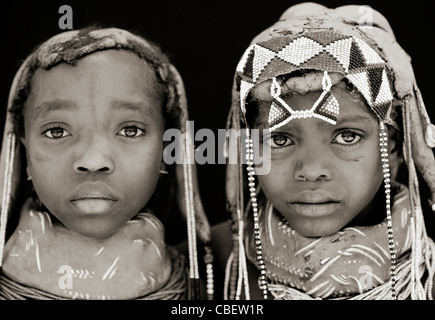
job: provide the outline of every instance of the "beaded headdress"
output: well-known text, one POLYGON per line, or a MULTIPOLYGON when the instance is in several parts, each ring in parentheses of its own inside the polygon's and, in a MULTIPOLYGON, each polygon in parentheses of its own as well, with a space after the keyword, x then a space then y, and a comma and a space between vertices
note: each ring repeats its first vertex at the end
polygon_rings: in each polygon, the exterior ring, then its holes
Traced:
POLYGON ((380 57, 378 53, 360 38, 342 35, 333 30, 305 32, 301 35, 281 37, 279 41, 271 40, 257 43, 248 48, 242 58, 237 68, 238 78, 240 82, 240 108, 245 113, 245 105, 250 89, 260 82, 271 79, 270 94, 273 98, 268 121, 270 131, 274 130, 296 118, 316 117, 335 125, 339 110, 338 102, 330 90, 332 85, 328 72, 335 72, 342 73, 359 91, 364 97, 371 108, 381 120, 385 120, 389 108, 393 99, 393 94, 391 88, 389 71, 384 60, 380 57), (323 91, 311 109, 295 111, 281 98, 281 86, 276 77, 281 74, 289 74, 297 70, 310 69, 324 71, 322 82, 323 91))
POLYGON ((8 219, 12 213, 17 211, 17 200, 21 192, 22 184, 26 179, 22 170, 26 163, 22 163, 25 150, 16 134, 20 128, 15 128, 11 110, 23 103, 21 96, 27 90, 34 72, 38 68, 48 69, 60 63, 71 63, 87 55, 97 51, 111 49, 121 49, 131 51, 156 68, 156 76, 168 86, 168 95, 165 108, 167 114, 171 114, 177 119, 175 125, 183 134, 183 147, 184 161, 180 164, 175 164, 173 170, 168 170, 172 180, 176 183, 175 191, 171 190, 165 194, 165 204, 170 203, 174 193, 181 212, 187 223, 187 234, 188 238, 190 286, 188 292, 188 299, 199 299, 199 271, 197 243, 197 236, 204 245, 205 255, 204 259, 207 266, 208 287, 207 294, 209 299, 213 299, 213 277, 210 227, 201 202, 196 173, 195 164, 187 157, 192 157, 189 151, 193 142, 186 127, 188 119, 188 109, 183 82, 177 70, 164 56, 155 45, 141 37, 122 29, 115 28, 99 29, 92 28, 88 29, 68 31, 54 36, 41 45, 23 62, 14 79, 10 91, 2 144, 0 168, 0 192, 2 196, 0 228, 0 272, 2 263, 8 219))
MULTIPOLYGON (((387 20, 376 10, 371 9, 373 20, 366 24, 362 23, 360 6, 351 5, 330 9, 316 3, 303 3, 289 8, 276 23, 255 37, 237 65, 233 88, 232 106, 228 118, 227 127, 239 130, 246 127, 246 147, 238 145, 239 158, 246 149, 246 168, 241 164, 228 164, 226 185, 227 207, 231 213, 234 244, 232 254, 228 260, 226 276, 225 297, 231 299, 241 299, 243 292, 246 299, 250 297, 247 269, 245 234, 251 234, 255 249, 251 250, 260 274, 258 281, 262 295, 267 300, 270 287, 262 246, 262 232, 257 197, 261 190, 256 183, 253 159, 253 144, 246 115, 249 111, 247 101, 254 89, 262 88, 260 100, 271 101, 267 127, 272 131, 295 119, 315 117, 334 125, 341 107, 331 92, 333 74, 345 78, 358 90, 378 119, 380 128, 380 159, 383 163, 383 170, 386 201, 388 248, 391 263, 389 285, 390 298, 396 299, 405 296, 402 285, 396 290, 396 243, 394 239, 391 213, 390 180, 395 178, 389 166, 386 124, 397 126, 391 115, 392 109, 402 115, 403 145, 404 158, 409 176, 408 186, 409 190, 411 259, 411 277, 408 282, 411 299, 424 299, 430 296, 431 284, 424 290, 421 281, 421 265, 431 265, 428 253, 430 251, 424 223, 417 172, 422 176, 430 191, 429 204, 435 212, 435 161, 432 149, 435 145, 435 127, 431 123, 415 79, 409 56, 399 45, 387 20), (282 90, 290 91, 285 82, 292 73, 314 70, 323 73, 321 87, 310 91, 321 91, 320 96, 310 109, 296 112, 284 102, 282 90), (245 230, 249 224, 253 229, 245 230)), ((433 265, 429 272, 433 278, 433 265)))

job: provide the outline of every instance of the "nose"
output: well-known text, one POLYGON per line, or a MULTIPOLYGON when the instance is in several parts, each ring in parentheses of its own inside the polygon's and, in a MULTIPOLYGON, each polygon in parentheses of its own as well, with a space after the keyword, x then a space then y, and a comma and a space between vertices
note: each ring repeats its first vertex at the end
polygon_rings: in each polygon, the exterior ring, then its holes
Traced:
POLYGON ((298 153, 295 164, 294 174, 294 178, 299 181, 312 181, 310 182, 327 181, 332 178, 332 164, 331 155, 328 154, 326 147, 322 146, 322 143, 315 143, 307 145, 298 147, 298 153))
POLYGON ((74 167, 74 171, 78 173, 102 173, 109 174, 113 172, 114 168, 114 164, 113 157, 111 153, 108 145, 103 139, 93 138, 86 141, 82 141, 79 146, 77 146, 76 158, 73 165, 74 167))

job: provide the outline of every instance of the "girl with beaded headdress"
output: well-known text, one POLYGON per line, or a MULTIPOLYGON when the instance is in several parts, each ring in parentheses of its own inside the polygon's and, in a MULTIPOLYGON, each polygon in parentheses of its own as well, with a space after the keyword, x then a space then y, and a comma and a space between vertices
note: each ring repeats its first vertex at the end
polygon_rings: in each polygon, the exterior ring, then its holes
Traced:
POLYGON ((435 164, 433 152, 435 128, 430 121, 414 76, 409 57, 398 44, 387 20, 373 9, 373 22, 362 26, 359 6, 344 6, 332 9, 313 3, 303 3, 289 8, 276 23, 254 38, 238 64, 234 81, 232 106, 228 119, 228 128, 246 130, 246 140, 238 144, 239 160, 246 154, 247 162, 227 165, 227 204, 232 216, 233 247, 226 264, 224 295, 228 299, 271 298, 282 299, 432 299, 433 293, 435 244, 427 235, 422 209, 427 201, 420 198, 419 182, 423 181, 429 189, 429 206, 435 210, 435 164), (258 154, 268 154, 270 170, 259 175, 258 154), (402 170, 410 178, 399 182, 402 170))
MULTIPOLYGON (((164 143, 163 136, 165 129, 174 128, 182 133, 181 155, 187 156, 191 141, 185 128, 188 116, 186 99, 182 80, 176 69, 156 45, 125 30, 114 28, 89 28, 61 33, 41 44, 22 64, 14 79, 10 92, 1 154, 0 173, 2 199, 0 229, 0 299, 196 299, 206 297, 200 294, 197 236, 205 245, 209 283, 212 279, 209 226, 200 201, 195 168, 189 161, 166 165, 163 160, 164 143), (178 210, 187 221, 188 260, 165 240, 164 225, 160 220, 178 210)), ((209 284, 208 297, 212 299, 213 291, 209 284)))

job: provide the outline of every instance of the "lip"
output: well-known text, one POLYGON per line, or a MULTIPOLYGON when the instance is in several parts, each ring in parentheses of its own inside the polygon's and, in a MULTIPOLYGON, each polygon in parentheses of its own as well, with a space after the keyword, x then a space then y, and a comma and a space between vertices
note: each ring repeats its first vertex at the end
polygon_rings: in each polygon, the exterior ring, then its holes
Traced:
POLYGON ((326 216, 331 214, 337 210, 341 203, 341 200, 337 197, 324 190, 317 190, 313 191, 309 190, 305 190, 297 195, 294 199, 287 201, 287 204, 292 208, 298 213, 303 216, 312 217, 317 217, 326 216))
POLYGON ((84 185, 81 185, 71 198, 70 202, 81 212, 88 214, 95 214, 104 213, 111 209, 116 203, 118 199, 110 189, 109 187, 103 184, 88 184, 84 185))
POLYGON ((72 204, 80 211, 86 214, 98 214, 107 212, 116 202, 116 201, 106 199, 92 198, 87 198, 89 199, 84 199, 76 200, 72 201, 72 204))

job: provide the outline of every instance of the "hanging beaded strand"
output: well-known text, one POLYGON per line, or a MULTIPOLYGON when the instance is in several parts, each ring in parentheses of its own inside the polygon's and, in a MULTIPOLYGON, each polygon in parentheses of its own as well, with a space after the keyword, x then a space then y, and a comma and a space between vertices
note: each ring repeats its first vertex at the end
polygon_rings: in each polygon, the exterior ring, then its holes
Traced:
POLYGON ((190 147, 190 136, 186 130, 183 148, 183 154, 184 158, 183 165, 183 169, 185 193, 185 197, 187 228, 188 245, 189 263, 190 291, 189 295, 191 300, 199 300, 200 296, 199 289, 200 289, 199 282, 199 275, 197 255, 196 227, 195 214, 192 185, 192 174, 190 165, 191 161, 190 147))
POLYGON ((241 297, 242 287, 245 286, 245 299, 250 301, 250 296, 248 279, 246 259, 246 254, 244 248, 243 237, 244 223, 241 212, 238 208, 238 218, 239 224, 238 222, 239 227, 238 234, 239 254, 238 273, 239 275, 237 281, 237 285, 235 299, 240 301, 241 297))
POLYGON ((385 187, 386 201, 387 225, 388 238, 389 244, 389 248, 391 260, 391 281, 390 279, 391 287, 391 295, 394 300, 397 300, 396 291, 396 253, 393 232, 392 224, 391 201, 391 195, 390 172, 388 156, 388 140, 386 131, 384 123, 380 121, 380 131, 379 135, 381 156, 381 160, 383 164, 384 183, 385 187))
POLYGON ((268 300, 268 293, 266 273, 266 268, 263 257, 262 250, 259 222, 258 205, 256 195, 254 172, 253 164, 254 164, 253 140, 251 138, 250 134, 250 130, 248 127, 246 130, 246 150, 247 154, 246 157, 247 161, 248 183, 251 202, 253 211, 254 227, 254 234, 256 249, 257 260, 260 271, 259 283, 259 287, 262 292, 264 300, 268 300))
POLYGON ((204 249, 205 249, 204 262, 206 266, 207 287, 207 299, 209 300, 213 300, 214 298, 214 286, 213 265, 213 255, 211 246, 207 245, 206 245, 204 249))

